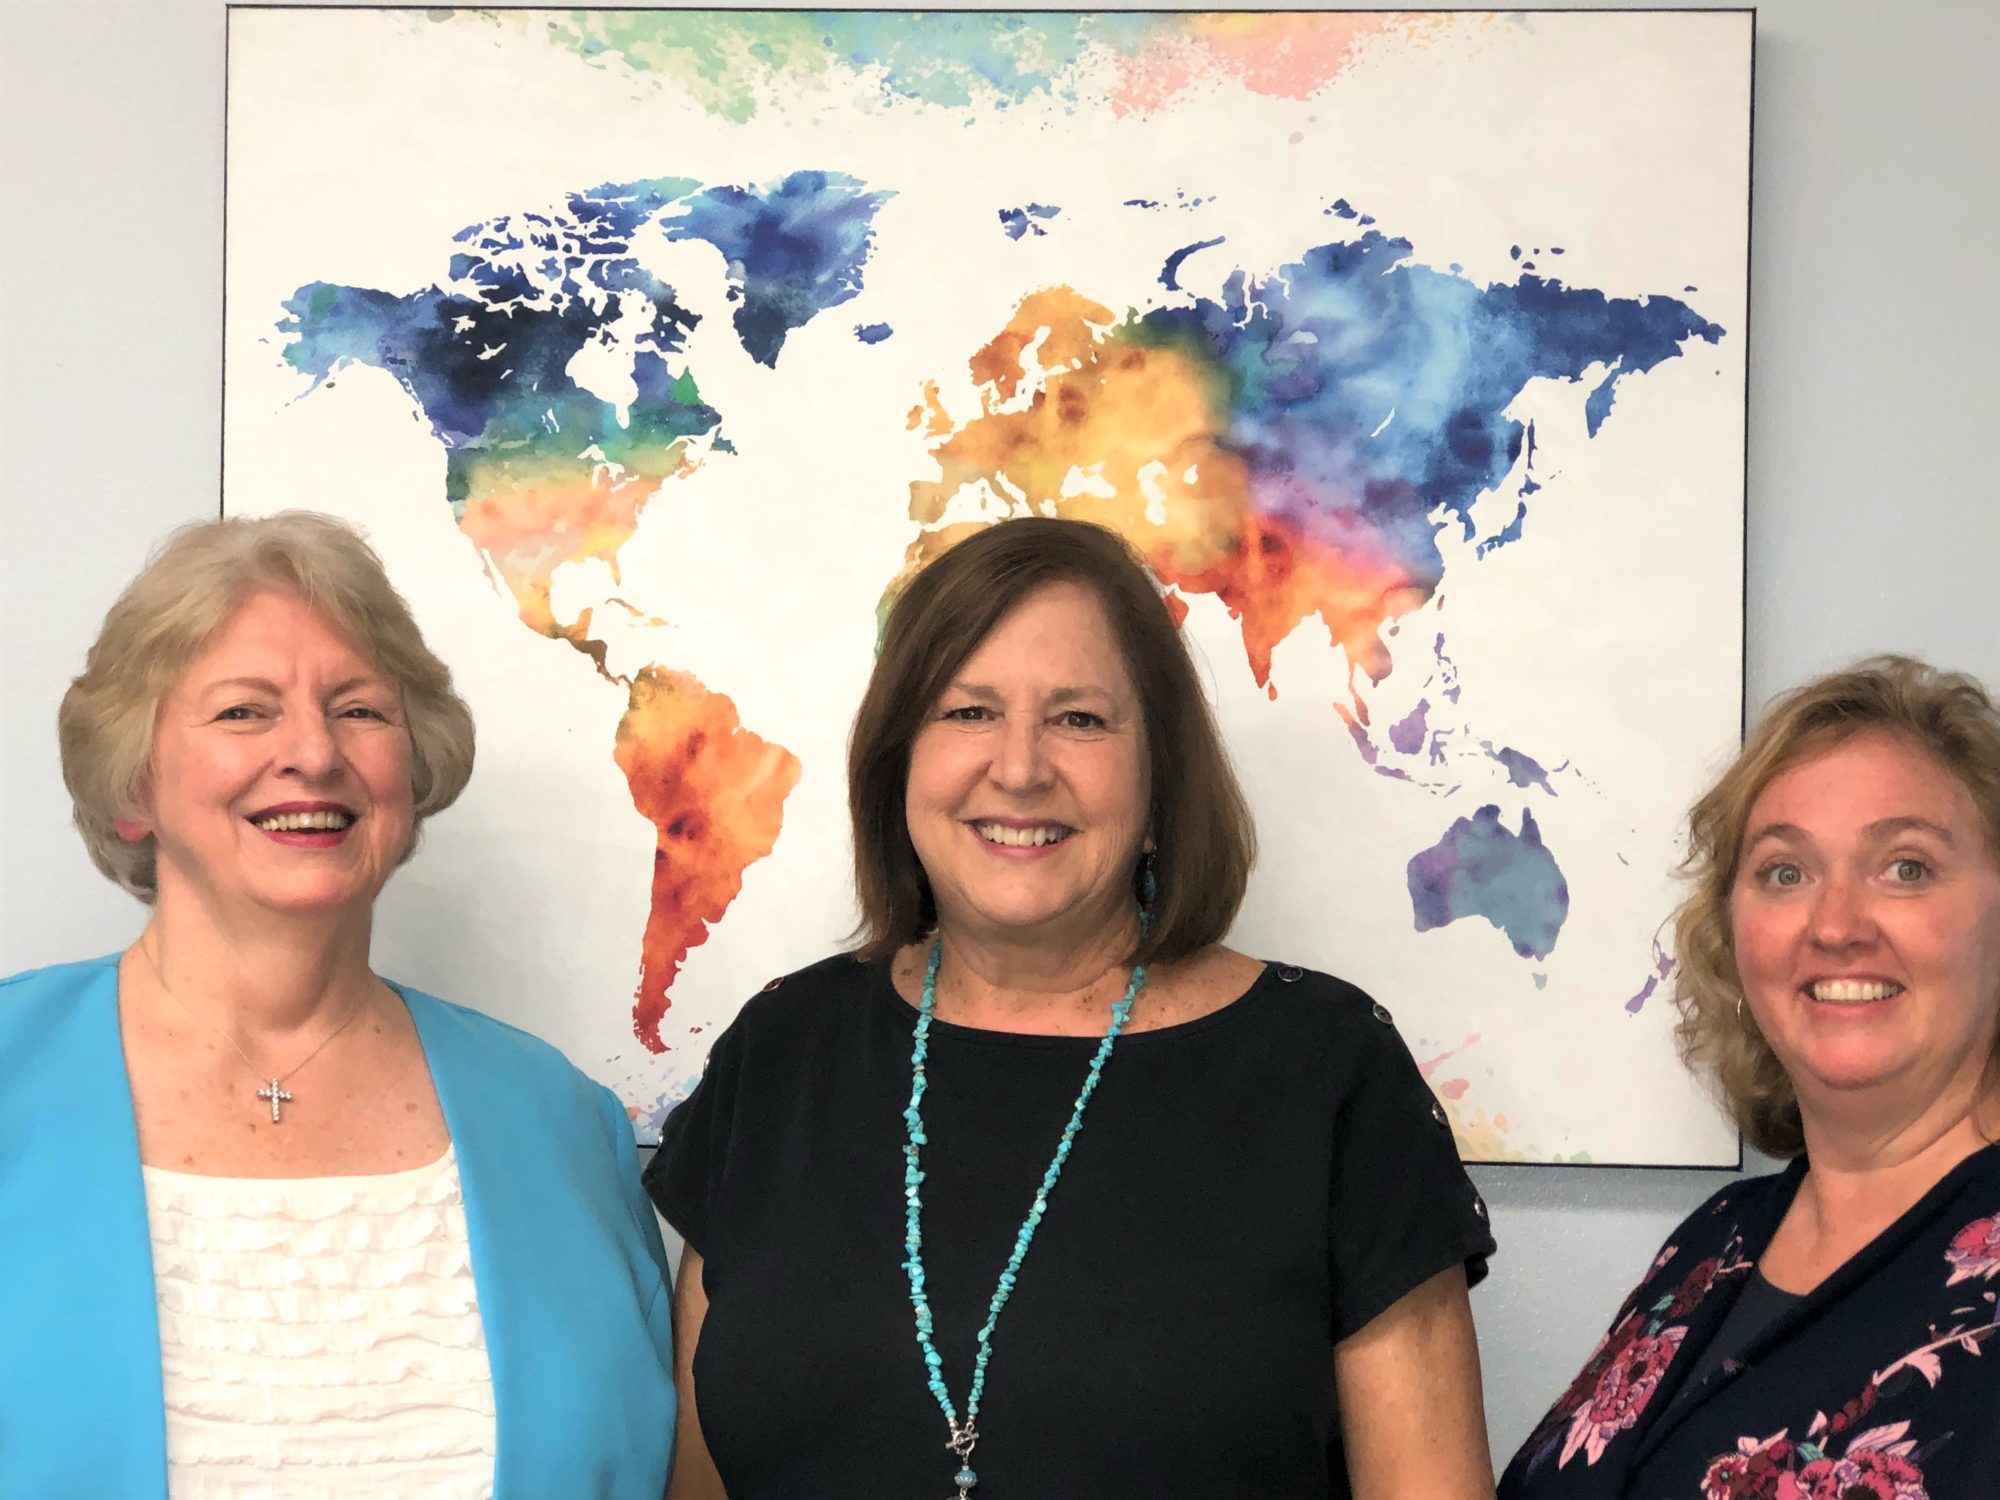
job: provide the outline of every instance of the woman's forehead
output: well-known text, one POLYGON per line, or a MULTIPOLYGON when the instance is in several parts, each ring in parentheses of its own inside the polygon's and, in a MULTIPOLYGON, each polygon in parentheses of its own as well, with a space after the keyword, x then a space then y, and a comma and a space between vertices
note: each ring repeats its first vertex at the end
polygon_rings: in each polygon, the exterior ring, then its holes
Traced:
POLYGON ((1934 825, 1947 829, 1983 829, 1987 819, 1966 782, 1948 764, 1908 735, 1888 729, 1867 729, 1802 756, 1777 771, 1753 799, 1743 834, 1747 840, 1774 825, 1807 832, 1870 829, 1899 822, 1934 825))

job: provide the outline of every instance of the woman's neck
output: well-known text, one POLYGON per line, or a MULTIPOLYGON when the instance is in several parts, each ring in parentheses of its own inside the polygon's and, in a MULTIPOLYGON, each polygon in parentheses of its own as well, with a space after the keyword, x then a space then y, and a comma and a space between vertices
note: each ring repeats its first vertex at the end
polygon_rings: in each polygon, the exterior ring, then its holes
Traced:
POLYGON ((1866 1243, 1920 1200, 1961 1161, 1994 1141, 1995 1122, 2000 1119, 2000 1098, 1990 1070, 1971 1090, 1954 1090, 1923 1107, 1865 1112, 1847 1100, 1846 1107, 1816 1108, 1801 1100, 1801 1117, 1810 1166, 1795 1205, 1819 1241, 1866 1243))
POLYGON ((152 919, 136 944, 146 973, 164 989, 169 1000, 198 1019, 223 1028, 242 1042, 282 1039, 322 1030, 325 1023, 337 1024, 374 999, 382 988, 369 967, 370 913, 324 917, 241 916, 217 913, 195 899, 162 891, 152 919))
POLYGON ((1127 962, 1138 935, 1136 916, 1124 922, 1102 924, 1094 933, 1078 941, 1009 941, 1006 936, 971 932, 953 924, 941 924, 938 940, 942 947, 936 995, 936 1015, 955 1024, 1003 1030, 1070 1030, 1084 1017, 1101 1027, 1103 1018, 1095 1012, 1120 996, 1130 979, 1127 962))

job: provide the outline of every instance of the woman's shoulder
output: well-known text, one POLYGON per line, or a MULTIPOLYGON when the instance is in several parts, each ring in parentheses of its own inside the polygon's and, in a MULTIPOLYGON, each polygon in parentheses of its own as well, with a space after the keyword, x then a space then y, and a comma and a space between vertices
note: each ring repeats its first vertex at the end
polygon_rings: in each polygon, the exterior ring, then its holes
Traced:
POLYGON ((478 1075, 482 1087, 509 1091, 543 1111, 562 1104, 598 1112, 610 1092, 579 1068, 556 1046, 528 1031, 469 1006, 449 1001, 391 980, 390 985, 407 1005, 433 1065, 478 1075))
POLYGON ((1334 974, 1281 958, 1264 959, 1249 993, 1261 990, 1278 1003, 1276 1012, 1287 1027, 1298 1033, 1350 1044, 1361 1038, 1385 1038, 1395 1035, 1395 1017, 1391 1009, 1362 987, 1334 974))
POLYGON ((24 970, 0 978, 0 1004, 25 1003, 81 992, 113 975, 122 956, 119 952, 89 958, 24 970))
POLYGON ((836 953, 795 971, 773 977, 745 1001, 730 1029, 745 1037, 766 1038, 786 1036, 835 1024, 883 983, 888 960, 865 961, 852 953, 836 953))
POLYGON ((88 1034, 99 1017, 89 1013, 100 1010, 114 1017, 119 954, 112 954, 28 970, 0 978, 0 1053, 17 1045, 46 1045, 52 1034, 68 1028, 73 1035, 88 1034), (99 1008, 83 1004, 96 991, 113 1003, 99 1008))
POLYGON ((1797 1168, 1789 1167, 1778 1172, 1731 1179, 1719 1187, 1682 1219, 1662 1242, 1654 1258, 1636 1284, 1635 1294, 1664 1278, 1670 1285, 1690 1277, 1699 1282, 1717 1259, 1753 1259, 1760 1253, 1795 1192, 1797 1168))

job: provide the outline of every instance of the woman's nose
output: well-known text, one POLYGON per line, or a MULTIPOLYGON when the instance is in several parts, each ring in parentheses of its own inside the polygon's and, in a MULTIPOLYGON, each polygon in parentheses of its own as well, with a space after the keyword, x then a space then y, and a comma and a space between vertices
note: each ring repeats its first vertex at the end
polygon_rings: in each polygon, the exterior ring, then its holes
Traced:
POLYGON ((1010 790, 1033 789, 1047 778, 1047 763, 1043 751, 1041 726, 1033 721, 1014 718, 1005 722, 990 774, 997 784, 1010 790))
POLYGON ((314 779, 323 779, 338 770, 341 759, 338 743, 324 715, 315 709, 302 712, 287 712, 282 724, 281 768, 314 779))
POLYGON ((1863 884, 1852 877, 1834 876, 1822 884, 1811 913, 1811 939, 1820 947, 1834 949, 1851 947, 1871 940, 1874 930, 1863 884))

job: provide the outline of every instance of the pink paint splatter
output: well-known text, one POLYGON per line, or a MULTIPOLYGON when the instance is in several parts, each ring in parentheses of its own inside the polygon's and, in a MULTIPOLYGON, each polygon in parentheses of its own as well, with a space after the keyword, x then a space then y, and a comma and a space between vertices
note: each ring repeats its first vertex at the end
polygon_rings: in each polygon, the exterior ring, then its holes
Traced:
MULTIPOLYGON (((1419 1064, 1421 1074, 1428 1079, 1445 1062, 1469 1049, 1481 1040, 1481 1034, 1473 1033, 1457 1046, 1419 1064)), ((1458 1090, 1452 1093, 1450 1084, 1443 1085, 1438 1089, 1448 1097, 1455 1099, 1461 1096, 1469 1085, 1465 1080, 1455 1080, 1458 1090)))
POLYGON ((1121 81, 1112 89, 1111 104, 1117 115, 1146 114, 1162 108, 1192 87, 1212 77, 1233 78, 1255 94, 1303 100, 1328 84, 1351 64, 1362 41, 1404 25, 1404 18, 1389 13, 1238 14, 1192 17, 1188 39, 1163 40, 1120 62, 1121 81))

